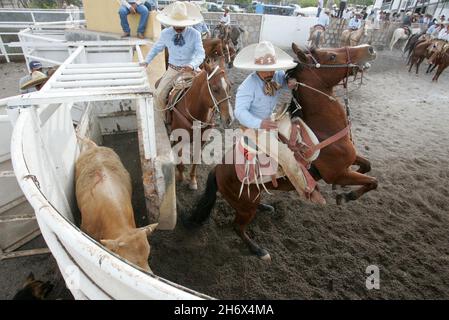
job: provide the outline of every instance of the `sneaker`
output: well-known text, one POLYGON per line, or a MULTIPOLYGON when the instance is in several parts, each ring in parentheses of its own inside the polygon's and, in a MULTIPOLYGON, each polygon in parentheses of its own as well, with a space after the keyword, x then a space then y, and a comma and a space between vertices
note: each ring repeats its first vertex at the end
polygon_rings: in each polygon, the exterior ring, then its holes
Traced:
POLYGON ((126 32, 122 34, 121 38, 123 38, 130 37, 130 33, 126 33, 126 32))
POLYGON ((144 39, 145 38, 143 34, 141 33, 137 33, 137 37, 140 39, 144 39))

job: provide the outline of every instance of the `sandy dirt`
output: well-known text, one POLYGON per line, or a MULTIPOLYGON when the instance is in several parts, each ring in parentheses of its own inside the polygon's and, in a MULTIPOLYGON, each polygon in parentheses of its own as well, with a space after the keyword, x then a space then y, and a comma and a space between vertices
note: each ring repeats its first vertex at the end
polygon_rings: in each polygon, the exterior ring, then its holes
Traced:
MULTIPOLYGON (((372 165, 371 175, 380 180, 378 189, 367 194, 357 201, 339 206, 335 204, 335 191, 321 182, 320 186, 329 204, 325 207, 318 207, 301 201, 294 193, 277 192, 263 197, 276 208, 275 214, 259 213, 249 228, 249 235, 270 252, 272 260, 269 264, 253 256, 232 229, 234 213, 228 204, 219 196, 216 206, 208 223, 197 231, 185 230, 179 223, 174 231, 157 231, 151 238, 150 266, 157 275, 212 296, 225 299, 449 299, 449 232, 449 190, 446 185, 449 178, 449 99, 447 93, 449 72, 443 73, 438 83, 431 83, 431 76, 409 74, 399 52, 380 52, 361 88, 351 84, 350 101, 355 142, 358 152, 369 159, 372 165), (380 290, 368 290, 365 285, 366 269, 370 265, 377 265, 380 271, 380 290)), ((8 286, 0 291, 0 298, 9 298, 25 278, 27 270, 38 270, 40 278, 53 280, 63 286, 59 275, 54 275, 56 266, 51 255, 36 259, 24 258, 0 262, 1 282, 8 277, 8 286), (20 271, 14 272, 14 263, 20 271)), ((199 191, 191 191, 186 184, 176 186, 179 212, 190 210, 203 190, 207 174, 211 167, 203 166, 199 170, 199 191)), ((117 147, 117 151, 137 182, 140 173, 135 167, 135 158, 125 156, 122 151, 128 148, 117 147)), ((16 94, 18 77, 13 84, 2 80, 1 96, 16 94)), ((235 90, 247 74, 233 68, 230 74, 235 90)), ((11 77, 11 68, 24 69, 24 65, 4 65, 0 66, 1 78, 11 77)), ((142 200, 135 193, 133 200, 137 216, 143 213, 142 200)), ((60 290, 50 297, 57 298, 63 296, 60 290)), ((124 138, 131 146, 135 137, 124 138)), ((115 141, 110 141, 111 146, 117 145, 115 141)), ((146 222, 137 218, 138 224, 146 222)))
MULTIPOLYGON (((357 201, 340 206, 335 205, 335 191, 321 182, 320 186, 329 204, 323 208, 300 201, 294 192, 277 192, 272 196, 266 196, 265 201, 276 207, 276 214, 259 213, 249 228, 249 234, 272 254, 271 264, 252 256, 232 229, 233 209, 220 197, 208 223, 197 231, 186 230, 179 224, 174 232, 158 232, 151 238, 152 252, 150 264, 155 273, 166 278, 215 297, 225 299, 379 299, 449 299, 449 232, 449 192, 447 186, 449 175, 449 99, 447 93, 448 73, 443 74, 438 83, 431 83, 431 77, 423 74, 417 76, 408 73, 399 52, 381 52, 360 88, 351 84, 350 102, 356 147, 359 153, 370 160, 373 168, 371 174, 379 180, 378 189, 367 194, 357 201), (367 275, 365 271, 369 265, 377 265, 380 271, 380 290, 367 290, 365 283, 367 275)), ((186 184, 177 187, 178 207, 180 212, 191 209, 199 193, 190 191, 186 184)), ((246 74, 235 69, 230 72, 236 88, 246 74)), ((210 166, 200 168, 200 192, 204 186, 210 166)))

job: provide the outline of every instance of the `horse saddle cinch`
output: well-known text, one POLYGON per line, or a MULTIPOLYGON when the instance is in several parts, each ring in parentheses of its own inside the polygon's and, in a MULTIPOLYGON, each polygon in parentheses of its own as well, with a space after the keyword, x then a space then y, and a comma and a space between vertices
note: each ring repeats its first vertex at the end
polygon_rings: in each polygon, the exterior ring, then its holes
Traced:
MULTIPOLYGON (((287 169, 280 166, 277 161, 262 151, 250 137, 244 135, 235 146, 234 150, 235 168, 237 176, 242 185, 240 192, 240 196, 244 185, 256 184, 260 191, 260 185, 267 191, 265 184, 271 182, 276 189, 277 185, 277 179, 287 177, 291 174, 301 174, 306 184, 306 190, 313 191, 316 185, 315 181, 308 171, 310 165, 319 155, 319 150, 309 152, 312 146, 319 143, 318 139, 312 131, 301 119, 296 118, 292 121, 287 113, 278 122, 279 130, 278 137, 281 142, 287 145, 294 155, 294 159, 290 159, 287 161, 296 161, 295 166, 299 166, 300 170, 293 173, 286 171, 287 169)), ((285 167, 293 167, 289 165, 285 167)))

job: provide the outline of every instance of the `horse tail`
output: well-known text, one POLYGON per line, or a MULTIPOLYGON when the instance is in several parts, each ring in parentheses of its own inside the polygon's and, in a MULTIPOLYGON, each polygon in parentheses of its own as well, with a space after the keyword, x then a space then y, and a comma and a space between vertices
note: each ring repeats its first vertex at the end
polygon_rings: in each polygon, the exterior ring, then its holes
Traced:
POLYGON ((209 174, 207 179, 206 188, 203 194, 196 204, 195 208, 189 217, 181 217, 183 223, 185 227, 190 228, 198 227, 204 223, 209 217, 214 206, 216 202, 218 188, 215 169, 213 169, 209 174))

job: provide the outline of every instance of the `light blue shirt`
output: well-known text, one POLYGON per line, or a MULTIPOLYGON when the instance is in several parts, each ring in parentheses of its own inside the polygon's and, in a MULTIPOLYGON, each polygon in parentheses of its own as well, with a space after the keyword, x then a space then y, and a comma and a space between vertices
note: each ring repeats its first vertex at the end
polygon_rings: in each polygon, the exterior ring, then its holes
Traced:
POLYGON ((329 16, 326 14, 325 13, 321 13, 318 19, 318 20, 317 24, 321 25, 325 27, 327 27, 329 24, 329 16))
POLYGON ((192 27, 201 33, 208 33, 210 32, 208 27, 206 23, 204 21, 202 22, 197 24, 192 27))
POLYGON ((205 53, 202 42, 201 35, 198 31, 191 27, 186 27, 182 33, 185 43, 183 46, 176 46, 174 43, 174 39, 176 32, 173 27, 170 27, 165 29, 161 32, 160 37, 156 43, 155 43, 145 59, 148 64, 153 60, 155 56, 167 47, 169 54, 169 63, 176 66, 192 66, 195 70, 202 64, 205 58, 205 53))
POLYGON ((361 26, 361 21, 360 19, 356 20, 356 18, 352 18, 349 23, 348 27, 352 29, 359 29, 361 26))
POLYGON ((287 89, 287 83, 285 79, 285 71, 276 71, 272 79, 282 86, 282 88, 276 92, 274 96, 265 95, 263 90, 264 86, 264 81, 262 81, 255 71, 249 75, 239 87, 236 95, 234 115, 243 126, 256 129, 260 127, 262 120, 269 119, 278 102, 282 89, 287 89))

